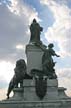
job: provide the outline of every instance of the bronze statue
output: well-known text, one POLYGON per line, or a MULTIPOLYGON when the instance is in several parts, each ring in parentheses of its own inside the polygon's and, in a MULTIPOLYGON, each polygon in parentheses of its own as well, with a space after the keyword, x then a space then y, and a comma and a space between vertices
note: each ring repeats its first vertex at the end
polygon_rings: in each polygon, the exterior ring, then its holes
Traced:
POLYGON ((52 43, 48 45, 48 49, 45 49, 44 52, 42 59, 42 63, 43 73, 44 71, 47 75, 48 76, 51 78, 57 78, 57 76, 56 76, 54 67, 56 62, 54 62, 52 56, 60 57, 61 56, 57 55, 53 49, 54 45, 52 43))
POLYGON ((40 38, 40 34, 43 29, 42 27, 39 27, 41 26, 37 23, 36 19, 33 19, 33 21, 31 25, 30 24, 30 29, 31 35, 30 42, 35 43, 41 43, 40 38))
POLYGON ((23 87, 23 80, 25 76, 26 72, 26 64, 24 60, 22 59, 21 59, 16 62, 16 66, 14 70, 15 72, 15 73, 9 84, 7 95, 7 98, 9 98, 9 96, 14 87, 18 87, 19 82, 20 83, 20 87, 23 87))

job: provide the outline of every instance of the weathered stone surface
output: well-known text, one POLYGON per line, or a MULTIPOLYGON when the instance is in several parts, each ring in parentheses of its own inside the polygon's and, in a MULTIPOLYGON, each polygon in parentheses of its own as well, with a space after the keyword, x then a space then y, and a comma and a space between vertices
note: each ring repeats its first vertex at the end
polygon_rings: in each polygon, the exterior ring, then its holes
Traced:
POLYGON ((47 85, 47 91, 46 95, 43 100, 40 100, 38 96, 36 95, 35 90, 35 81, 34 79, 32 80, 24 80, 23 84, 24 88, 24 92, 22 88, 15 88, 14 91, 14 95, 11 99, 3 101, 0 102, 0 108, 71 108, 71 99, 67 97, 65 93, 64 92, 65 89, 63 87, 59 87, 58 89, 58 81, 54 79, 55 80, 49 80, 48 78, 47 83, 48 87, 47 85))
POLYGON ((64 91, 65 89, 66 91, 66 89, 62 87, 58 87, 58 83, 57 79, 50 79, 52 80, 47 79, 47 92, 44 98, 42 99, 44 100, 40 100, 38 96, 36 95, 35 90, 35 79, 31 80, 33 79, 28 80, 30 79, 26 80, 26 78, 23 82, 23 87, 25 88, 15 88, 14 91, 14 96, 8 100, 1 101, 0 104, 0 108, 71 108, 71 98, 70 98, 67 96, 66 95, 64 91))
POLYGON ((34 69, 42 70, 42 59, 43 51, 42 51, 40 47, 39 49, 39 47, 32 44, 30 44, 26 46, 26 50, 27 62, 27 73, 30 74, 30 72, 33 68, 34 69))
POLYGON ((55 99, 59 99, 58 94, 58 83, 57 79, 50 79, 52 80, 48 79, 47 82, 47 94, 46 95, 49 100, 55 99))
POLYGON ((58 87, 58 80, 56 79, 48 79, 47 82, 47 86, 50 87, 54 87, 52 86, 57 87, 58 87))
POLYGON ((62 87, 58 87, 58 95, 60 99, 69 99, 69 98, 66 94, 66 92, 65 94, 66 88, 62 87))
MULTIPOLYGON (((55 100, 65 99, 68 98, 69 99, 67 95, 66 95, 64 91, 65 89, 62 87, 58 87, 58 80, 56 79, 50 79, 52 80, 48 79, 47 80, 47 91, 45 96, 43 100, 44 101, 52 100, 50 101, 55 100)), ((24 97, 24 100, 27 101, 39 101, 40 100, 38 96, 36 95, 35 88, 35 79, 31 80, 24 80, 23 84, 24 88, 24 95, 23 93, 24 97)), ((41 87, 41 89, 42 89, 42 88, 41 87)))
POLYGON ((12 98, 12 99, 17 100, 22 100, 23 98, 23 96, 24 88, 14 88, 14 91, 13 89, 14 94, 12 98))
POLYGON ((36 94, 35 89, 35 84, 34 80, 24 80, 23 84, 24 90, 24 100, 27 101, 39 101, 39 99, 36 94))
POLYGON ((8 101, 13 101, 11 100, 16 101, 20 101, 24 98, 23 97, 24 88, 14 88, 13 91, 14 95, 13 93, 13 96, 8 99, 8 101))
POLYGON ((44 101, 45 102, 39 101, 35 101, 37 102, 33 101, 29 102, 25 101, 6 101, 0 102, 0 108, 71 108, 71 100, 67 100, 66 102, 66 100, 62 100, 58 101, 56 100, 51 101, 46 102, 44 101))

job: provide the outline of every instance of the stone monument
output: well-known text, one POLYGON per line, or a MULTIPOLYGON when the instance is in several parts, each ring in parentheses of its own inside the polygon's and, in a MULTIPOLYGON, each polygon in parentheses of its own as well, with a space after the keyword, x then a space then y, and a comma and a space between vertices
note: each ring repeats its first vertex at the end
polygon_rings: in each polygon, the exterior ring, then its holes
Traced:
POLYGON ((25 51, 27 58, 27 65, 23 59, 17 61, 15 69, 14 68, 15 73, 11 81, 10 82, 8 89, 7 95, 7 99, 0 101, 0 108, 71 108, 71 98, 68 97, 65 93, 66 88, 62 87, 58 87, 58 80, 57 76, 55 72, 55 63, 52 57, 53 56, 60 57, 60 56, 56 54, 56 53, 53 49, 54 46, 53 43, 50 43, 46 49, 46 47, 40 40, 40 35, 43 29, 37 22, 36 19, 33 19, 33 21, 31 25, 30 26, 30 33, 31 35, 30 40, 28 45, 26 45, 26 49, 25 51), (10 93, 13 90, 14 93, 12 97, 9 97, 10 93), (20 87, 19 85, 20 83, 20 87))

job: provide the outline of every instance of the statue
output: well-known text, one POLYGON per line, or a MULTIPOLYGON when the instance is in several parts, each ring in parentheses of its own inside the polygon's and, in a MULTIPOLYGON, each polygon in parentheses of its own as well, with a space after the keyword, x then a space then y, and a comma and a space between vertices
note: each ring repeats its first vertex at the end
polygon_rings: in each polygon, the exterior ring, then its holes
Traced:
POLYGON ((56 76, 54 67, 56 62, 54 62, 52 56, 60 57, 61 56, 57 55, 53 49, 54 45, 52 43, 48 45, 48 49, 46 49, 45 48, 44 53, 42 57, 42 64, 43 72, 47 74, 48 77, 49 75, 49 78, 53 78, 51 79, 56 78, 58 77, 56 76))
POLYGON ((47 88, 47 78, 52 79, 56 79, 57 77, 57 75, 55 73, 55 68, 54 70, 55 62, 53 60, 52 56, 60 57, 61 56, 57 55, 53 49, 54 45, 52 43, 48 45, 48 49, 45 48, 39 45, 37 46, 40 47, 44 52, 42 58, 42 70, 34 69, 31 70, 31 75, 34 77, 35 81, 35 90, 38 97, 42 100, 46 94, 47 88))
POLYGON ((31 43, 41 43, 40 38, 40 34, 43 29, 42 27, 39 27, 41 26, 37 23, 36 19, 33 19, 33 21, 31 25, 30 26, 31 37, 30 40, 31 43))
POLYGON ((9 98, 9 96, 14 87, 16 87, 17 88, 19 83, 20 83, 20 87, 23 87, 23 79, 25 78, 26 70, 26 64, 24 60, 22 59, 21 59, 16 62, 16 66, 14 70, 15 73, 9 84, 7 95, 7 98, 9 98))

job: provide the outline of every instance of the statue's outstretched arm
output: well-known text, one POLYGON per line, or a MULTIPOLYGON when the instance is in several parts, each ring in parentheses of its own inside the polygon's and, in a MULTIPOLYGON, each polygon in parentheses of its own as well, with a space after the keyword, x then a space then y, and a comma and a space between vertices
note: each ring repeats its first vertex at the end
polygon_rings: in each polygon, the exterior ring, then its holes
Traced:
POLYGON ((55 53, 56 58, 57 57, 59 57, 61 56, 55 53))

